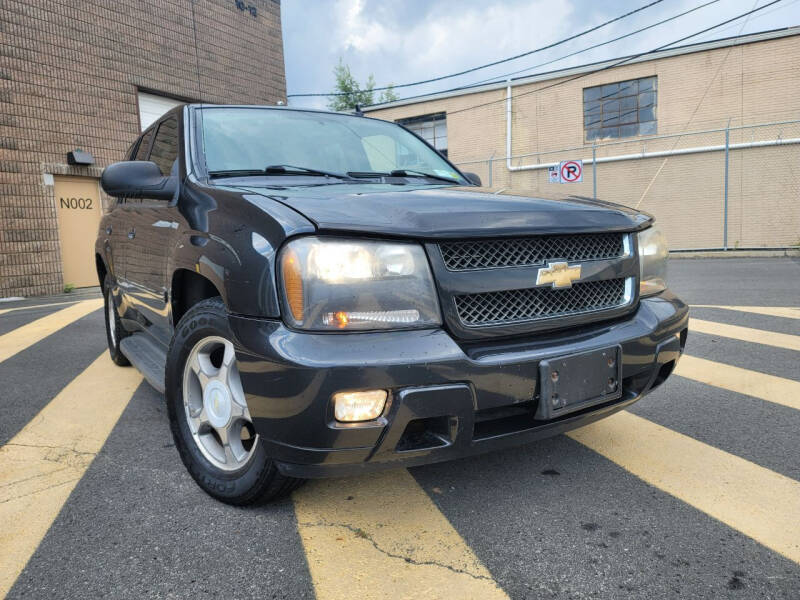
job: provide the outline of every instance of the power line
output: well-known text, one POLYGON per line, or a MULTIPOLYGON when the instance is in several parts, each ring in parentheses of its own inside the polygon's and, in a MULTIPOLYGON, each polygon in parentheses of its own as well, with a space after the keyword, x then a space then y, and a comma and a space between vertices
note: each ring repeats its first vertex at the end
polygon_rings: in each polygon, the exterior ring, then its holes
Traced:
POLYGON ((358 90, 351 92, 308 93, 296 94, 289 94, 286 98, 299 97, 316 97, 345 96, 360 92, 379 91, 417 86, 459 76, 522 58, 563 44, 595 31, 646 9, 659 3, 664 0, 654 0, 645 5, 581 32, 544 46, 510 57, 458 72, 425 80, 402 84, 373 88, 369 90, 358 90))
POLYGON ((560 61, 585 52, 594 49, 610 44, 664 24, 701 9, 720 1, 721 0, 710 0, 710 1, 670 17, 628 33, 609 40, 592 45, 585 48, 533 66, 506 74, 500 75, 477 82, 474 85, 503 80, 514 75, 516 75, 560 61))
MULTIPOLYGON (((473 88, 490 83, 495 83, 521 73, 542 67, 615 42, 656 27, 679 18, 693 12, 720 1, 721 0, 710 0, 710 1, 652 24, 612 39, 601 42, 542 63, 513 72, 500 75, 476 82, 456 87, 399 99, 397 101, 421 98, 434 95, 473 88)), ((545 73, 538 73, 531 76, 541 75, 545 73)))
MULTIPOLYGON (((669 43, 665 44, 654 49, 630 56, 606 66, 593 71, 585 72, 564 80, 553 83, 553 84, 511 96, 512 99, 536 93, 562 85, 590 75, 610 69, 644 56, 655 53, 712 30, 723 26, 783 1, 784 0, 774 0, 762 6, 743 13, 724 21, 669 43)), ((491 101, 475 105, 452 111, 448 111, 448 116, 464 112, 485 106, 507 101, 507 97, 491 101)))

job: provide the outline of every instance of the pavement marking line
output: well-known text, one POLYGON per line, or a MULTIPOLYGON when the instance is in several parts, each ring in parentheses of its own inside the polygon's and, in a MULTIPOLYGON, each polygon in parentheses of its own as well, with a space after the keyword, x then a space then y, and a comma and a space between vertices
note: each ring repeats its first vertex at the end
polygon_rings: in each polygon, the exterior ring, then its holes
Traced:
POLYGON ((5 309, 0 309, 0 315, 11 312, 23 310, 32 309, 47 308, 53 306, 59 306, 69 304, 75 304, 81 300, 71 300, 73 301, 59 302, 48 304, 33 305, 16 307, 5 309))
POLYGON ((690 305, 694 308, 708 308, 729 310, 733 311, 746 312, 763 315, 787 318, 800 319, 800 308, 788 307, 751 306, 734 306, 712 305, 690 305))
POLYGON ((96 310, 103 306, 103 299, 99 298, 79 302, 68 307, 47 315, 0 336, 0 363, 47 337, 62 328, 96 310))
POLYGON ((720 323, 690 318, 689 323, 689 331, 697 332, 710 335, 714 335, 786 349, 800 351, 800 336, 720 323))
POLYGON ((615 463, 642 480, 705 513, 796 563, 800 563, 800 483, 792 479, 625 411, 566 434, 572 438, 615 463))
POLYGON ((134 368, 122 368, 113 364, 106 351, 57 394, 16 436, 0 448, 0 575, 0 599, 7 594, 61 510, 71 493, 102 447, 143 378, 134 368))
POLYGON ((298 526, 318 600, 397 598, 421 598, 508 599, 506 595, 474 553, 407 470, 398 469, 344 480, 313 480, 292 495, 298 526))
POLYGON ((795 409, 800 410, 800 382, 785 378, 762 373, 693 356, 683 355, 679 361, 674 373, 682 377, 723 389, 731 391, 795 409))

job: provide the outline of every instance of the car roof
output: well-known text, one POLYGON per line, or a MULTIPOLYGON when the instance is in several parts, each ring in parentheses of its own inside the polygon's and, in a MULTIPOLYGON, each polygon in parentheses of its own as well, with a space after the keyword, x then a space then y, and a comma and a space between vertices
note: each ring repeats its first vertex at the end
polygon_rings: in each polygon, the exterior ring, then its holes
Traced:
POLYGON ((334 111, 319 109, 274 105, 238 104, 220 104, 198 103, 192 103, 185 105, 192 109, 213 108, 253 108, 277 110, 297 112, 305 112, 326 114, 344 116, 357 116, 367 118, 372 118, 376 120, 383 120, 353 112, 334 111))

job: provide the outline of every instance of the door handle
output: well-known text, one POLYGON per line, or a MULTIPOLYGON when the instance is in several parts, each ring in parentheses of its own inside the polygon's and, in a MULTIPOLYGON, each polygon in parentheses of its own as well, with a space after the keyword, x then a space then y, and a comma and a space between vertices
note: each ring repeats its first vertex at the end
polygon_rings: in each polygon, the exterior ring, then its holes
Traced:
POLYGON ((136 228, 131 228, 128 233, 127 235, 129 239, 134 239, 136 234, 135 229, 136 228))
POLYGON ((107 235, 111 235, 112 231, 112 227, 109 225, 107 227, 106 225, 105 231, 107 235))

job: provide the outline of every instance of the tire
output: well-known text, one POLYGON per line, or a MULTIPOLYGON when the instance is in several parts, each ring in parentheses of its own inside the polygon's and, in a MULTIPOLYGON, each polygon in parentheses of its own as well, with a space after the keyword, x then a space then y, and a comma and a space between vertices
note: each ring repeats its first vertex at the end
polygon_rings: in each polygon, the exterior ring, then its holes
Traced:
POLYGON ((220 297, 200 301, 185 314, 178 324, 168 351, 165 378, 167 407, 174 441, 184 465, 198 485, 211 496, 225 503, 240 506, 266 502, 284 496, 300 485, 303 480, 282 476, 266 451, 265 445, 253 428, 238 372, 226 308, 220 297))
POLYGON ((109 353, 113 362, 119 366, 129 366, 130 363, 126 356, 121 352, 119 344, 123 338, 128 336, 129 334, 123 327, 114 303, 112 292, 113 282, 111 276, 107 274, 104 281, 103 289, 104 293, 105 323, 109 353))

